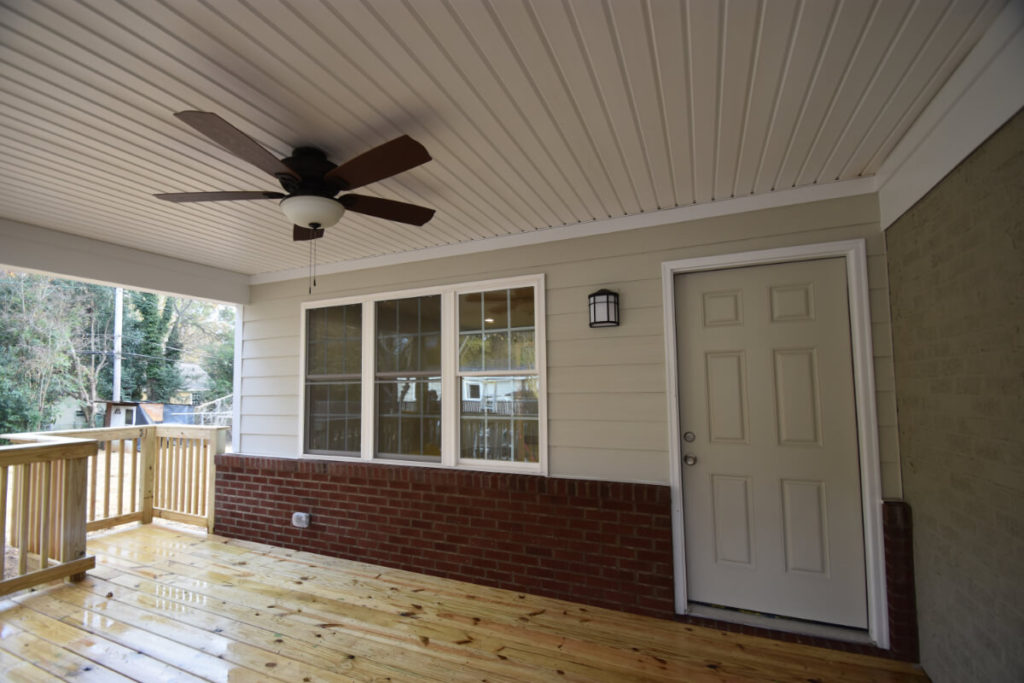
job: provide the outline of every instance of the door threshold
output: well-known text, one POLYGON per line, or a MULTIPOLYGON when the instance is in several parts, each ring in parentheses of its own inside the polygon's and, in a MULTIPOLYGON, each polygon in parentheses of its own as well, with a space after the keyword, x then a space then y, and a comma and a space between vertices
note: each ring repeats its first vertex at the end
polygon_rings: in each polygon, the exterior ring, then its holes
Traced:
POLYGON ((859 644, 874 645, 867 630, 750 612, 746 611, 691 602, 685 615, 696 617, 739 624, 774 631, 778 631, 859 644))

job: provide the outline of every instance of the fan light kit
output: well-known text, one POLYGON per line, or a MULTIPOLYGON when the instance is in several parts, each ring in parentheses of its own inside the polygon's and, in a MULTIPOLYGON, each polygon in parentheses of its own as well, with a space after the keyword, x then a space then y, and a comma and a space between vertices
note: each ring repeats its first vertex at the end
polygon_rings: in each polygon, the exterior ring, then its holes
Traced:
POLYGON ((344 206, 335 199, 316 195, 292 195, 280 201, 280 208, 285 215, 293 224, 307 228, 314 229, 330 227, 338 223, 345 211, 344 206))
POLYGON ((340 165, 330 162, 323 151, 310 147, 295 148, 291 157, 280 160, 248 136, 213 112, 185 111, 174 114, 177 118, 239 158, 270 174, 279 182, 285 193, 269 191, 224 191, 157 194, 158 199, 175 202, 195 202, 281 199, 280 209, 293 224, 293 240, 313 240, 324 236, 325 229, 338 223, 346 210, 421 227, 433 217, 435 210, 403 202, 347 192, 413 168, 432 159, 420 143, 404 135, 376 147, 340 165))

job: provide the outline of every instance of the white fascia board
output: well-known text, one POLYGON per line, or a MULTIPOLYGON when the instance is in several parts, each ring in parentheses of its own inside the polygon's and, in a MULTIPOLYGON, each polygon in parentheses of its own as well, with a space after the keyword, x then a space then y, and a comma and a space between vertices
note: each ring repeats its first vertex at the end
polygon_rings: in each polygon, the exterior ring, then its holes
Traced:
MULTIPOLYGON (((749 212, 757 210, 874 193, 878 188, 872 176, 839 182, 801 187, 758 195, 754 195, 627 216, 536 230, 527 232, 393 254, 365 258, 317 266, 317 272, 321 275, 361 270, 441 258, 464 255, 657 226, 749 212)), ((305 267, 253 275, 248 281, 254 285, 299 279, 309 276, 305 267)))
POLYGON ((39 272, 98 283, 233 304, 247 304, 249 300, 249 279, 247 275, 164 256, 127 247, 0 218, 0 263, 13 269, 39 272))
POLYGON ((1024 106, 1024 0, 1012 0, 899 142, 876 174, 879 190, 880 219, 883 230, 893 223, 1001 126, 1024 106))

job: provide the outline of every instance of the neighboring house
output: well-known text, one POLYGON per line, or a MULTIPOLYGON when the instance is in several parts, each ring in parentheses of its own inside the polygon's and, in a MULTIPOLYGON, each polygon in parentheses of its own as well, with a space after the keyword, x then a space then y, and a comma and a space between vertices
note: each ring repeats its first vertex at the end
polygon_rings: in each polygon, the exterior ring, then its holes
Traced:
MULTIPOLYGON (((157 256, 184 240, 169 238, 133 251, 118 233, 61 233, 64 223, 25 208, 0 223, 4 264, 94 279, 117 277, 126 285, 232 302, 240 305, 233 454, 217 457, 217 533, 664 617, 749 623, 769 630, 808 631, 836 647, 918 657, 934 680, 1008 680, 1024 671, 1020 641, 1024 447, 1020 283, 1024 273, 1024 11, 1020 2, 962 3, 927 20, 901 14, 889 33, 849 45, 837 62, 789 59, 780 42, 771 78, 735 90, 721 86, 727 76, 769 67, 696 31, 687 40, 712 42, 716 78, 686 72, 688 86, 722 94, 713 104, 661 83, 675 71, 630 70, 665 42, 616 40, 597 66, 582 59, 596 47, 569 29, 620 11, 616 1, 569 20, 561 2, 520 12, 516 3, 470 16, 480 22, 508 11, 506 30, 526 26, 523 60, 496 60, 511 73, 548 57, 560 69, 465 87, 466 73, 492 72, 477 44, 457 66, 425 33, 443 29, 460 36, 465 24, 427 21, 408 42, 431 87, 468 107, 439 107, 417 124, 419 93, 409 94, 399 120, 427 133, 435 116, 437 176, 389 188, 435 196, 457 219, 441 225, 458 239, 371 225, 328 229, 314 289, 306 263, 258 259, 266 234, 255 231, 261 209, 182 209, 183 236, 208 235, 199 255, 157 256), (533 212, 559 213, 527 200, 530 176, 555 164, 570 155, 586 182, 563 177, 541 183, 568 206, 600 194, 587 216, 526 227, 533 212), (470 121, 494 114, 512 87, 521 87, 523 131, 543 135, 550 111, 572 110, 556 149, 533 144, 497 124, 481 133, 470 121), (518 196, 506 206, 472 190, 452 199, 458 177, 494 173, 518 196), (620 294, 621 325, 589 328, 587 295, 601 288, 620 294), (883 96, 869 87, 915 71, 919 62, 944 63, 931 83, 883 96), (772 159, 793 181, 784 192, 769 181, 738 193, 743 167, 758 170, 772 159), (824 99, 793 96, 781 74, 809 83, 822 72, 843 82, 824 99), (671 113, 687 102, 714 134, 674 138, 671 113), (970 42, 940 33, 967 9, 986 20, 970 42), (869 53, 877 64, 839 80, 837 63, 869 53), (660 184, 672 194, 685 184, 695 192, 661 211, 660 184), (600 90, 609 72, 631 80, 634 90, 600 90), (475 157, 484 139, 502 139, 502 155, 475 157), (660 162, 656 152, 685 144, 695 152, 660 162), (604 127, 615 130, 596 154, 586 142, 604 127), (480 133, 468 166, 450 161, 480 133), (830 172, 797 184, 812 160, 830 172), (309 529, 292 528, 291 514, 312 512, 309 529), (901 41, 940 32, 927 49, 901 41), (492 222, 505 226, 477 240, 476 229, 492 222), (600 202, 630 205, 637 196, 634 209, 610 212, 600 202), (883 57, 903 60, 891 70, 877 66, 883 57), (666 140, 631 156, 647 139, 666 140), (764 126, 727 128, 750 119, 764 126)), ((161 92, 142 76, 149 110, 134 123, 146 138, 166 107, 215 106, 217 96, 161 92)), ((300 125, 278 100, 256 93, 237 108, 272 138, 300 125)), ((326 77, 306 93, 331 111, 351 100, 326 77)), ((827 4, 806 3, 822 38, 835 27, 827 4)), ((664 37, 662 23, 619 20, 640 35, 664 37)), ((231 168, 222 186, 248 189, 250 169, 231 168)), ((140 196, 163 189, 170 179, 162 174, 132 188, 140 196)), ((493 31, 494 51, 508 49, 501 31, 493 31)), ((139 205, 148 221, 167 208, 139 205)), ((193 136, 174 130, 181 145, 199 145, 193 136)), ((393 26, 373 33, 391 46, 393 26)))
POLYGON ((77 400, 72 398, 65 398, 58 403, 56 414, 52 423, 46 427, 46 431, 52 431, 85 428, 87 426, 85 419, 81 411, 77 400))
POLYGON ((182 385, 180 389, 172 398, 171 403, 185 405, 197 405, 202 401, 205 394, 213 386, 209 375, 201 366, 195 363, 183 362, 177 365, 182 378, 182 385))

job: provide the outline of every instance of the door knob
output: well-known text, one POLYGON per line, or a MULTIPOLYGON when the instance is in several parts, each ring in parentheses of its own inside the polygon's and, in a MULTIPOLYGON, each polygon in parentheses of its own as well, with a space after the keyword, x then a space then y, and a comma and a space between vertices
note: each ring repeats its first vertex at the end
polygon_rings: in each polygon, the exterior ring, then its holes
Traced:
POLYGON ((688 466, 693 466, 697 461, 697 457, 691 454, 685 454, 683 458, 684 464, 688 466))

